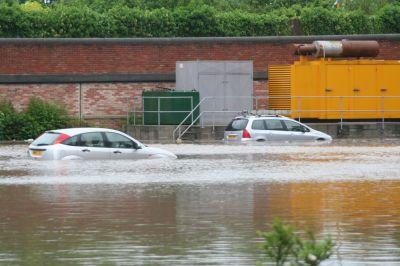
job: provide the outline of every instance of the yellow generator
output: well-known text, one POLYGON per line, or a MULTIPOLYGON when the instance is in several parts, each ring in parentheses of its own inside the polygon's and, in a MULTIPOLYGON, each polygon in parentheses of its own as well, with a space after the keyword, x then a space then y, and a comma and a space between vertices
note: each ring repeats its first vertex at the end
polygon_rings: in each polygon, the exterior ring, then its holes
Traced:
MULTIPOLYGON (((329 58, 328 55, 333 51, 320 45, 319 56, 323 53, 324 57, 311 59, 303 54, 314 53, 309 46, 304 47, 305 53, 297 50, 297 54, 301 55, 300 60, 291 65, 281 65, 269 66, 268 70, 269 82, 269 109, 285 114, 286 113, 293 118, 326 119, 377 119, 400 118, 400 61, 390 60, 359 59, 351 60, 329 58), (322 48, 326 50, 321 52, 322 48)), ((347 50, 343 48, 342 53, 347 50)))

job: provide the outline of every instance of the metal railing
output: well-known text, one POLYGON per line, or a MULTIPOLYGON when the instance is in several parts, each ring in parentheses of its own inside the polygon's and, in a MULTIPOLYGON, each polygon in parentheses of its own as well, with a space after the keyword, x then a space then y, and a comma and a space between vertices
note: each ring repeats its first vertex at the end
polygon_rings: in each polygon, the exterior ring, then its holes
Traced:
POLYGON ((157 125, 160 125, 161 119, 161 114, 164 113, 185 113, 189 112, 191 113, 192 121, 193 119, 193 97, 191 96, 180 96, 176 97, 170 96, 162 96, 158 97, 154 96, 144 96, 146 97, 142 97, 142 125, 144 125, 145 117, 145 113, 157 113, 157 125), (176 110, 161 110, 161 100, 164 99, 190 99, 190 110, 174 111, 176 110), (149 111, 144 111, 143 109, 144 103, 146 99, 157 99, 157 110, 149 111))
MULTIPOLYGON (((347 119, 357 119, 350 117, 346 117, 346 114, 357 113, 368 113, 373 114, 374 119, 380 119, 382 128, 383 130, 387 113, 398 113, 398 119, 400 117, 400 96, 272 96, 236 97, 232 96, 230 98, 252 98, 252 107, 248 109, 258 114, 260 110, 264 110, 263 114, 285 114, 295 116, 299 122, 306 113, 325 113, 326 116, 329 117, 328 113, 336 113, 338 114, 337 118, 330 118, 339 120, 341 129, 343 128, 344 120, 347 119), (276 99, 286 99, 291 101, 296 99, 296 109, 282 110, 261 109, 260 108, 259 100, 265 100, 267 101, 276 99), (380 99, 379 105, 369 109, 346 109, 346 104, 358 104, 346 102, 346 100, 356 100, 366 99, 380 99), (331 108, 315 109, 303 108, 305 100, 309 100, 312 99, 322 99, 327 101, 334 100, 328 103, 331 105, 331 108), (393 109, 385 109, 385 103, 388 100, 398 100, 396 104, 399 108, 393 109), (338 105, 335 109, 334 105, 338 105)), ((227 113, 234 114, 239 114, 244 110, 207 110, 202 112, 182 131, 181 129, 184 123, 191 114, 191 113, 174 129, 173 136, 174 140, 179 139, 201 118, 205 115, 210 113, 215 114, 227 113)), ((204 97, 196 108, 207 101, 214 101, 217 99, 223 97, 204 97)), ((210 126, 215 127, 215 117, 213 114, 213 120, 210 126)), ((200 119, 201 127, 205 126, 200 119)))
POLYGON ((168 113, 174 114, 175 113, 191 113, 191 122, 194 118, 194 112, 192 112, 194 109, 194 103, 193 96, 162 96, 158 97, 154 96, 145 96, 143 97, 133 97, 132 102, 128 102, 127 107, 127 116, 126 114, 127 122, 127 126, 130 124, 137 125, 138 119, 140 116, 141 120, 140 124, 144 125, 145 123, 146 114, 157 114, 157 125, 161 125, 161 114, 168 113), (162 110, 162 99, 186 99, 190 100, 190 110, 162 110), (146 99, 157 99, 157 106, 156 110, 143 110, 144 103, 146 99), (138 100, 142 101, 141 102, 141 111, 136 109, 140 106, 138 100), (129 123, 132 117, 132 123, 129 123), (131 108, 131 103, 133 104, 131 108))
POLYGON ((174 130, 173 133, 173 140, 180 139, 182 135, 186 133, 188 129, 194 125, 198 120, 201 116, 202 115, 200 112, 199 116, 194 119, 193 118, 193 114, 198 108, 200 111, 200 107, 203 102, 204 102, 211 97, 204 97, 193 109, 181 122, 174 130), (186 120, 190 117, 192 117, 192 121, 190 125, 185 129, 183 133, 181 133, 181 128, 184 123, 186 123, 186 120), (175 137, 177 130, 178 132, 178 136, 176 139, 175 137))
POLYGON ((183 120, 177 125, 173 132, 173 136, 174 140, 179 139, 198 122, 202 126, 210 126, 214 127, 219 124, 215 122, 223 115, 230 114, 234 115, 241 113, 244 109, 230 110, 216 110, 224 108, 217 104, 219 100, 234 99, 248 99, 248 106, 247 110, 258 114, 277 114, 290 115, 300 121, 305 117, 309 119, 311 113, 325 114, 326 119, 332 119, 339 120, 342 129, 345 120, 350 119, 356 119, 357 115, 354 114, 364 113, 367 118, 372 116, 376 119, 380 120, 383 130, 388 113, 394 113, 399 114, 395 117, 400 119, 400 96, 240 96, 218 97, 203 97, 196 106, 193 106, 193 96, 180 96, 178 97, 134 97, 132 104, 132 109, 127 108, 127 124, 137 125, 138 117, 140 113, 142 119, 141 124, 144 125, 145 121, 145 117, 147 113, 157 113, 157 124, 160 125, 161 121, 161 114, 166 113, 183 113, 187 114, 183 120), (191 100, 191 110, 178 111, 172 110, 161 110, 162 98, 175 98, 173 99, 185 98, 191 100), (143 103, 146 98, 157 98, 157 110, 143 111, 143 103), (288 109, 282 110, 270 109, 269 107, 274 100, 287 100, 288 109), (203 124, 203 117, 212 113, 211 123, 203 124), (311 108, 308 106, 316 106, 315 101, 320 102, 321 109, 315 108, 311 108), (137 100, 141 98, 142 110, 136 110, 140 105, 137 100), (374 106, 367 106, 373 101, 374 106), (201 111, 206 105, 208 109, 201 111), (130 122, 131 114, 134 121, 130 122), (370 99, 379 99, 374 101, 370 99), (289 108, 296 107, 293 109, 289 108))

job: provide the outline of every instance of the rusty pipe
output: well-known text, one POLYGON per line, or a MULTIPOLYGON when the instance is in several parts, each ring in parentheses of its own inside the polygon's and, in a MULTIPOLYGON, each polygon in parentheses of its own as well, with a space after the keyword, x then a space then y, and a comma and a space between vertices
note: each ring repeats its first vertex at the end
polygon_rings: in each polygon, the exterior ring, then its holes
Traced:
POLYGON ((343 47, 342 56, 345 57, 376 57, 379 53, 379 45, 377 41, 356 41, 342 40, 342 49, 343 47))
POLYGON ((377 41, 357 41, 344 40, 340 41, 315 41, 311 44, 295 44, 295 55, 313 55, 316 57, 376 57, 379 53, 379 45, 377 41))
POLYGON ((317 51, 315 45, 311 44, 295 44, 295 55, 311 55, 317 51))

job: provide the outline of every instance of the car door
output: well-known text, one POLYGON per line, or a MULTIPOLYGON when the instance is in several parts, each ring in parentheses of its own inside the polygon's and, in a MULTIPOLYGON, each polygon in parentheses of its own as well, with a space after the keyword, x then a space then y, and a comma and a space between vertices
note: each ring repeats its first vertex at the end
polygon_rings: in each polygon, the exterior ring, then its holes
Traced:
POLYGON ((314 140, 314 136, 311 134, 309 129, 303 125, 297 122, 290 120, 285 120, 282 122, 284 122, 287 129, 290 133, 291 137, 290 137, 292 141, 310 141, 314 140))
POLYGON ((251 126, 251 130, 250 135, 251 133, 252 138, 258 141, 263 141, 268 140, 268 135, 267 133, 265 124, 264 119, 254 119, 252 122, 251 126))
POLYGON ((104 132, 107 142, 107 146, 110 151, 111 159, 141 159, 149 157, 140 147, 138 144, 129 138, 120 134, 112 132, 104 132))
POLYGON ((85 159, 110 159, 110 150, 106 147, 104 138, 102 132, 88 132, 90 133, 85 133, 78 135, 78 144, 76 147, 76 155, 85 159))
POLYGON ((290 132, 288 132, 282 121, 279 119, 271 118, 273 119, 265 119, 265 123, 267 138, 267 140, 272 141, 289 141, 290 139, 290 132))
POLYGON ((76 135, 69 138, 61 143, 62 147, 62 149, 60 149, 60 159, 71 156, 75 156, 83 158, 81 154, 81 147, 79 147, 79 140, 80 136, 78 135, 76 135))

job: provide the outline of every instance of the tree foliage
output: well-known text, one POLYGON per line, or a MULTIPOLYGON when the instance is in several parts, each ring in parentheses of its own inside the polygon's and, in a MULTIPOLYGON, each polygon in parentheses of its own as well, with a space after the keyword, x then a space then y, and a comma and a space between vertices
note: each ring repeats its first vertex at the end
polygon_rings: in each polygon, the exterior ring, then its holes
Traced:
POLYGON ((0 37, 135 37, 240 36, 292 35, 298 32, 308 35, 341 34, 396 33, 400 33, 400 0, 343 0, 342 8, 334 8, 331 0, 203 0, 117 0, 113 1, 103 0, 58 0, 49 5, 45 5, 40 1, 29 1, 22 3, 16 0, 3 0, 0 4, 0 37), (299 21, 296 30, 292 29, 293 21, 299 21))

